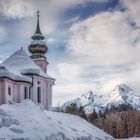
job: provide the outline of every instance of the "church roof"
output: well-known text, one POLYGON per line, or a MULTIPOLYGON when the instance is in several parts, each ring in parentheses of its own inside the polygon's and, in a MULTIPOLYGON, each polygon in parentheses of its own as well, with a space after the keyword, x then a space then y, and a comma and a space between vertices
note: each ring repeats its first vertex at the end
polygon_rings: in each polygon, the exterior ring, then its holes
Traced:
POLYGON ((4 66, 0 65, 0 78, 6 78, 16 81, 26 82, 30 82, 31 84, 32 80, 32 79, 28 77, 16 74, 9 72, 4 66))
POLYGON ((36 74, 42 76, 46 78, 53 79, 52 77, 51 77, 41 70, 41 68, 31 59, 30 58, 27 54, 23 48, 22 48, 18 50, 13 53, 10 57, 5 60, 2 64, 3 65, 10 71, 17 74, 26 74, 24 73, 36 74))

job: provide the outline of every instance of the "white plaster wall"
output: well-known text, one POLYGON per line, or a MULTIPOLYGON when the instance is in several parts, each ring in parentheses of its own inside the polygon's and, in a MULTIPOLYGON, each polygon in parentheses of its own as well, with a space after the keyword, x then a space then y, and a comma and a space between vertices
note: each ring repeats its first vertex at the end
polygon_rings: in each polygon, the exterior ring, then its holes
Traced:
POLYGON ((19 85, 14 84, 13 87, 13 101, 16 102, 17 102, 17 96, 18 92, 17 89, 18 91, 17 86, 19 85))
MULTIPOLYGON (((40 82, 41 92, 41 103, 45 108, 46 109, 50 110, 52 105, 52 86, 51 86, 53 82, 52 81, 54 80, 50 79, 47 79, 43 77, 37 76, 33 76, 33 86, 32 88, 31 85, 32 84, 16 82, 8 79, 5 79, 2 84, 3 84, 1 87, 1 82, 0 85, 0 91, 2 91, 2 86, 3 86, 4 90, 3 91, 5 93, 0 92, 0 96, 1 98, 2 93, 4 95, 3 102, 4 103, 8 103, 9 101, 14 102, 12 101, 17 102, 22 102, 24 99, 24 90, 25 86, 28 87, 28 94, 29 92, 29 87, 31 87, 31 94, 31 98, 36 104, 37 102, 37 93, 38 81, 40 82), (12 87, 11 88, 11 96, 8 95, 8 86, 12 87)), ((0 99, 0 103, 1 103, 1 99, 0 99)))
POLYGON ((2 89, 2 81, 0 81, 0 105, 2 102, 2 91, 1 93, 2 89))
POLYGON ((33 81, 32 94, 32 98, 33 96, 32 100, 36 103, 37 103, 37 88, 36 90, 37 85, 37 81, 35 76, 33 76, 33 81))
POLYGON ((47 109, 51 109, 52 103, 52 89, 50 88, 52 88, 51 84, 52 86, 52 81, 51 79, 47 79, 39 76, 33 76, 33 85, 32 90, 33 100, 36 104, 37 102, 37 92, 38 82, 39 80, 40 84, 39 86, 41 87, 41 104, 47 109))
POLYGON ((20 102, 24 100, 24 86, 22 84, 20 87, 20 102))

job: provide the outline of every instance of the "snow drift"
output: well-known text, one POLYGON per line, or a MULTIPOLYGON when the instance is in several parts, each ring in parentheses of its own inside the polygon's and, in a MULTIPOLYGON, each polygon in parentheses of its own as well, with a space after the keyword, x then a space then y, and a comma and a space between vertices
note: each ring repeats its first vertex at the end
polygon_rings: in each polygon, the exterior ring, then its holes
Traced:
POLYGON ((0 139, 9 140, 13 139, 24 140, 112 140, 113 138, 109 135, 101 130, 82 119, 77 116, 72 115, 68 114, 55 112, 47 111, 41 106, 36 104, 29 100, 25 100, 25 101, 19 104, 18 103, 10 104, 5 104, 0 106, 0 139))

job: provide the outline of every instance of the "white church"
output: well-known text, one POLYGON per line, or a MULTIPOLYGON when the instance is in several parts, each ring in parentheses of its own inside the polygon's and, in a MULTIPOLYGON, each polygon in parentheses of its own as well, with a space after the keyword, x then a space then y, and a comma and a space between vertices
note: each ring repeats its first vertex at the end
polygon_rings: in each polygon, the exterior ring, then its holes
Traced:
POLYGON ((24 100, 27 99, 31 99, 34 103, 39 103, 44 106, 45 109, 50 110, 51 110, 52 104, 52 87, 54 84, 55 79, 48 75, 47 70, 48 63, 45 54, 47 53, 48 49, 47 44, 46 46, 45 38, 42 34, 40 30, 39 21, 39 10, 37 13, 37 27, 35 33, 32 37, 32 41, 28 47, 28 49, 32 56, 28 56, 28 55, 23 48, 20 49, 16 51, 4 61, 0 64, 0 104, 3 104, 15 102, 19 103, 24 100))

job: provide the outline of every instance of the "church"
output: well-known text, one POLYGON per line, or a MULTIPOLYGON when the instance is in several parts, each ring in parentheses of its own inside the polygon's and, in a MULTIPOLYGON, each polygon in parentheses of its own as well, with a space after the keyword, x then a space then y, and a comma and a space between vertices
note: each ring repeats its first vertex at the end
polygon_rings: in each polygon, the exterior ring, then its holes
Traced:
POLYGON ((48 49, 47 44, 46 46, 45 38, 41 32, 39 22, 39 11, 37 11, 37 25, 36 30, 34 34, 31 38, 31 42, 29 46, 28 45, 28 49, 31 55, 29 56, 23 48, 20 48, 20 49, 16 51, 4 61, 0 64, 0 104, 5 104, 14 102, 19 103, 26 99, 30 99, 34 102, 43 105, 45 109, 50 110, 51 110, 52 104, 52 87, 54 84, 55 79, 48 75, 47 69, 48 65, 49 64, 45 55, 47 53, 48 49))

